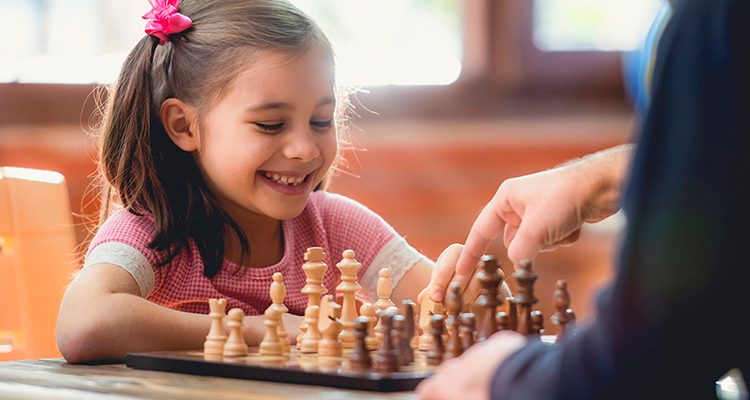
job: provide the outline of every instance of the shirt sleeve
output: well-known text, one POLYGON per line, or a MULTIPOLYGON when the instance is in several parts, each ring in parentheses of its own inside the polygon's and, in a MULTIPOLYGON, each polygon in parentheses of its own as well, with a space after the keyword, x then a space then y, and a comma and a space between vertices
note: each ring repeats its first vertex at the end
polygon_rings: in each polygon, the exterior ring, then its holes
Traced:
POLYGON ((665 30, 657 55, 652 101, 641 131, 623 203, 627 223, 613 284, 597 298, 597 319, 557 347, 534 343, 512 354, 496 371, 491 388, 492 399, 660 399, 665 398, 698 399, 716 398, 715 381, 732 368, 738 367, 750 377, 746 353, 744 316, 750 315, 750 296, 746 287, 750 277, 746 254, 750 193, 746 188, 750 170, 750 92, 748 39, 750 35, 750 0, 681 0, 665 30))
POLYGON ((121 267, 133 276, 140 289, 141 297, 145 298, 155 288, 155 274, 152 266, 159 262, 159 256, 156 251, 148 248, 154 231, 153 222, 149 216, 137 216, 121 209, 115 213, 103 224, 90 244, 86 257, 83 268, 100 263, 110 263, 121 267))

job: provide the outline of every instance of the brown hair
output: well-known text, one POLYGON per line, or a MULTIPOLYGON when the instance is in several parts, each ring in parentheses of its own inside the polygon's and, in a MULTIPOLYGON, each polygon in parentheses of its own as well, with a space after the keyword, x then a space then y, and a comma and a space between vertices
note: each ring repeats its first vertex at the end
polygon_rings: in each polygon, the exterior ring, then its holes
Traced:
MULTIPOLYGON (((204 276, 212 277, 220 270, 224 256, 224 239, 231 228, 240 238, 242 260, 249 258, 250 248, 247 238, 240 228, 219 205, 203 179, 191 154, 180 149, 169 139, 159 118, 161 104, 168 98, 177 98, 197 108, 200 115, 219 97, 247 63, 264 51, 282 51, 294 56, 314 46, 320 46, 329 51, 333 63, 333 51, 326 37, 311 19, 285 0, 182 0, 179 12, 192 19, 194 25, 181 33, 170 35, 170 42, 160 47, 158 38, 146 35, 130 52, 110 93, 100 131, 100 170, 103 180, 102 203, 99 225, 103 223, 113 210, 122 207, 135 214, 152 213, 157 231, 148 247, 168 253, 160 267, 169 264, 192 238, 196 243, 204 262, 204 276)), ((341 117, 340 107, 346 107, 346 101, 338 101, 337 116, 341 117)), ((337 117, 337 129, 345 120, 337 117)))

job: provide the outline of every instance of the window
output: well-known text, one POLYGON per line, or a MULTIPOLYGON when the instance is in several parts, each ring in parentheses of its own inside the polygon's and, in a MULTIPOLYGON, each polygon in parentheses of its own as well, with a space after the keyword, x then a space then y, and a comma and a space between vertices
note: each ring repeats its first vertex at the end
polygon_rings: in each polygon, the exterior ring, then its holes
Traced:
POLYGON ((652 22, 661 8, 668 4, 665 0, 534 0, 533 39, 535 46, 544 51, 631 51, 642 45, 652 22))
MULTIPOLYGON (((460 74, 462 49, 459 0, 291 0, 318 22, 334 44, 337 54, 337 78, 339 83, 351 85, 418 84, 449 84, 460 74)), ((145 20, 140 18, 150 8, 147 0, 0 0, 0 34, 4 38, 0 44, 0 82, 61 83, 109 83, 114 81, 127 53, 144 34, 145 20)))

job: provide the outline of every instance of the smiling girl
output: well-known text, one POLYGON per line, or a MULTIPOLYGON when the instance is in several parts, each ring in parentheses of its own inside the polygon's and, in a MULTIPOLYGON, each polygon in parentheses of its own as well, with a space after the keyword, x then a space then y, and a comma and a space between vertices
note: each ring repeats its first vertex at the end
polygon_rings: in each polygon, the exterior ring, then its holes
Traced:
POLYGON ((359 274, 363 300, 374 301, 379 268, 390 268, 394 286, 393 301, 414 298, 430 279, 433 263, 415 250, 379 216, 353 200, 318 189, 338 159, 338 143, 344 121, 345 99, 338 98, 334 80, 334 57, 329 41, 309 18, 283 0, 150 0, 154 9, 143 17, 149 19, 145 36, 130 53, 111 91, 100 133, 100 170, 104 184, 101 224, 88 249, 84 268, 70 285, 61 305, 57 331, 58 348, 69 362, 124 358, 126 352, 201 348, 210 326, 208 298, 226 298, 228 308, 241 307, 247 316, 243 333, 249 345, 258 345, 264 331, 262 312, 271 304, 269 289, 274 272, 282 272, 287 289, 285 324, 291 339, 296 338, 306 303, 303 257, 306 247, 319 246, 329 255, 323 283, 332 294, 341 277, 335 266, 345 249, 353 249, 362 265, 359 274))

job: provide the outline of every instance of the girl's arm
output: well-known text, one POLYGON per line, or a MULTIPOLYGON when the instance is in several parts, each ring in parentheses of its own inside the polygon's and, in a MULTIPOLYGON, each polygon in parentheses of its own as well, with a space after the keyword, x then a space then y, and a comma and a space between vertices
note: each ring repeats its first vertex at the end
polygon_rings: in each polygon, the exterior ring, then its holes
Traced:
MULTIPOLYGON (((208 315, 176 311, 160 306, 140 297, 139 287, 131 275, 121 267, 106 262, 86 267, 70 285, 62 301, 57 326, 57 338, 58 348, 67 361, 73 363, 100 360, 122 360, 128 352, 142 351, 202 349, 212 321, 208 315)), ((256 346, 261 342, 265 329, 262 315, 245 317, 243 333, 248 345, 256 346)), ((291 340, 296 338, 301 317, 285 314, 284 321, 291 340)))

